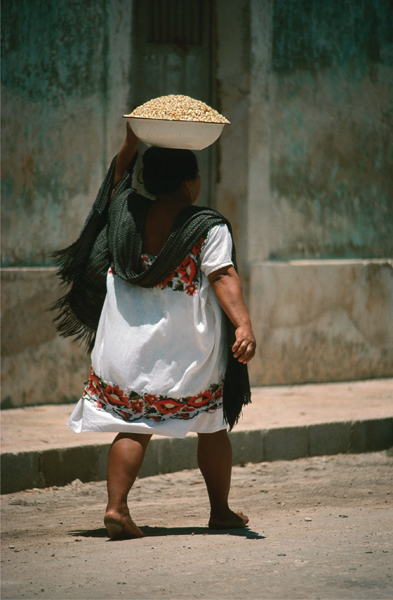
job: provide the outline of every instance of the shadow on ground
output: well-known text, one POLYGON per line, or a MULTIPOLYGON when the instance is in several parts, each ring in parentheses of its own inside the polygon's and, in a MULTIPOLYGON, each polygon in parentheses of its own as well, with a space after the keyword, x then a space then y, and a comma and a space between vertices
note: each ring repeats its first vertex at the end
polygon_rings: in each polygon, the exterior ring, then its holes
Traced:
MULTIPOLYGON (((246 528, 240 528, 216 530, 211 530, 207 527, 157 527, 141 526, 140 528, 146 537, 178 536, 185 535, 231 535, 240 537, 244 537, 247 539, 265 539, 265 537, 256 532, 246 528)), ((74 530, 69 532, 69 534, 75 537, 98 538, 108 537, 107 531, 104 527, 99 529, 83 530, 74 530)))

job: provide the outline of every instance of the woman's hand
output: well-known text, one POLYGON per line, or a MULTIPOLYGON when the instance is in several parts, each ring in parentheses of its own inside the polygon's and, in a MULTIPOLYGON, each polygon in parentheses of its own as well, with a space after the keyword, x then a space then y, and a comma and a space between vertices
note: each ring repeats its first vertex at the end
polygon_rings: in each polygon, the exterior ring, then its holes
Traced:
POLYGON ((235 332, 236 340, 232 347, 233 355, 242 363, 247 363, 255 356, 256 343, 247 309, 246 309, 242 293, 241 283, 234 267, 230 266, 218 270, 210 274, 208 278, 211 285, 221 306, 236 328, 235 332))
POLYGON ((232 349, 235 358, 238 358, 239 362, 244 363, 244 364, 248 362, 252 359, 255 354, 256 342, 251 326, 241 325, 235 330, 236 340, 232 347, 232 349))
POLYGON ((140 141, 135 134, 131 128, 129 120, 127 120, 126 123, 126 129, 127 137, 126 142, 127 140, 128 145, 136 145, 137 147, 140 141))
POLYGON ((125 171, 135 155, 140 141, 131 129, 129 121, 127 119, 126 126, 126 139, 121 149, 118 154, 116 162, 115 169, 113 184, 113 188, 117 185, 125 171))

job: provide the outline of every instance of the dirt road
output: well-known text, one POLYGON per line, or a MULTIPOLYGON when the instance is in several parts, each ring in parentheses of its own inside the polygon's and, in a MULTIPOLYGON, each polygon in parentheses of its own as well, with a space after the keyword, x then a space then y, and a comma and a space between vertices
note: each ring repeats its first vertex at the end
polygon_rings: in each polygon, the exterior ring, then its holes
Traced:
POLYGON ((102 521, 106 497, 105 482, 85 484, 77 482, 63 488, 27 491, 2 497, 2 599, 144 599, 334 599, 393 598, 393 455, 389 452, 322 457, 248 465, 234 468, 231 501, 232 508, 241 508, 250 518, 250 528, 240 531, 211 532, 206 528, 208 504, 204 483, 198 471, 186 471, 138 480, 130 496, 130 505, 133 517, 147 535, 144 539, 113 542, 108 540, 102 521))

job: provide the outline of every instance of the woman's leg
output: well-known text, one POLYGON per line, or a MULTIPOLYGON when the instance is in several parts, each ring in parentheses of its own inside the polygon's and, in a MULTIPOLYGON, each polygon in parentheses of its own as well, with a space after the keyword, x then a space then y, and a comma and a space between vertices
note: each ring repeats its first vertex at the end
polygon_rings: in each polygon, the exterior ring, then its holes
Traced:
POLYGON ((198 434, 198 465, 205 479, 211 507, 211 511, 209 523, 209 527, 213 529, 243 527, 247 524, 249 519, 242 512, 235 513, 228 507, 228 497, 230 488, 232 464, 232 450, 230 441, 226 430, 222 430, 209 434, 198 434))
POLYGON ((111 447, 108 460, 107 475, 108 502, 104 522, 111 538, 122 538, 143 537, 143 533, 131 519, 127 504, 127 496, 137 476, 143 461, 146 449, 151 438, 150 434, 132 434, 118 433, 111 447))

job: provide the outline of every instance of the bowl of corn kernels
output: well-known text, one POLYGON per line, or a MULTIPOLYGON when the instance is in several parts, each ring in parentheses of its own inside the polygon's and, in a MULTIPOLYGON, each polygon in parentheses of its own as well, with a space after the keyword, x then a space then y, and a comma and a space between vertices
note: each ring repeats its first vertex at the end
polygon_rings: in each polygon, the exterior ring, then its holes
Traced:
POLYGON ((183 95, 168 95, 153 99, 136 108, 133 112, 123 117, 129 119, 132 130, 141 141, 150 146, 196 150, 202 150, 215 142, 222 132, 224 125, 230 123, 227 119, 205 103, 183 95))

